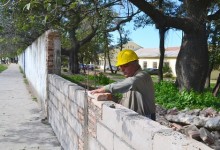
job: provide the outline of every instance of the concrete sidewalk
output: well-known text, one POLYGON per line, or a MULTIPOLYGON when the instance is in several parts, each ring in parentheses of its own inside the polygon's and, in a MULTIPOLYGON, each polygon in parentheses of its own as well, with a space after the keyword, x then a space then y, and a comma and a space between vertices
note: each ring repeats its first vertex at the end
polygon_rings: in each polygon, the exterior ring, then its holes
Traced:
POLYGON ((0 150, 61 150, 61 147, 50 125, 46 125, 41 123, 41 119, 43 118, 39 105, 33 99, 26 86, 24 82, 23 74, 21 74, 19 69, 19 65, 15 64, 10 64, 8 69, 1 73, 0 74, 0 150))

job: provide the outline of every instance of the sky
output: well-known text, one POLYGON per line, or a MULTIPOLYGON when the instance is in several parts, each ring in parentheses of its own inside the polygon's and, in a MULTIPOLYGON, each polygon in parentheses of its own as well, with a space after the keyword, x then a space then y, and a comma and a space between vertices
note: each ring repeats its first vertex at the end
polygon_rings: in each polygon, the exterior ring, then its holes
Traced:
MULTIPOLYGON (((132 39, 130 40, 141 46, 144 48, 158 48, 159 46, 159 35, 158 30, 157 28, 156 30, 154 26, 146 26, 145 28, 141 28, 136 30, 133 29, 133 27, 132 23, 128 23, 130 24, 126 24, 125 30, 129 30, 130 32, 129 37, 132 39)), ((182 33, 181 31, 169 30, 166 36, 165 44, 165 48, 167 47, 171 47, 180 46, 182 37, 182 33)), ((117 33, 114 33, 115 38, 116 42, 118 37, 117 33)))

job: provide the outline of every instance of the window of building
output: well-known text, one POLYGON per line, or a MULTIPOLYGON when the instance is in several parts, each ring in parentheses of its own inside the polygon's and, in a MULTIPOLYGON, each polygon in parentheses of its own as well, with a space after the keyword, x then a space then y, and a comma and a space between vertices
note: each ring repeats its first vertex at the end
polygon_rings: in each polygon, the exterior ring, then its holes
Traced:
POLYGON ((153 62, 153 68, 157 68, 157 62, 153 62))
POLYGON ((143 69, 146 69, 147 67, 147 61, 144 61, 143 64, 143 69))

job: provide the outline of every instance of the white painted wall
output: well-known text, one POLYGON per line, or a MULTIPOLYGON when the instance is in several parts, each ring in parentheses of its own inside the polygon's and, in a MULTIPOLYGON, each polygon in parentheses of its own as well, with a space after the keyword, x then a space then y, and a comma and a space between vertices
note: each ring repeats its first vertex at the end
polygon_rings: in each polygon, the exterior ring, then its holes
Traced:
MULTIPOLYGON (((147 61, 147 68, 153 68, 153 62, 157 62, 157 69, 159 66, 159 59, 157 58, 140 58, 139 61, 139 63, 144 70, 144 62, 147 61)), ((169 62, 170 68, 171 66, 173 76, 176 77, 176 73, 175 69, 176 59, 174 58, 166 58, 165 57, 164 62, 169 62)))
POLYGON ((29 46, 27 47, 23 53, 18 56, 18 62, 19 64, 23 70, 29 83, 32 88, 31 90, 32 90, 37 97, 40 102, 41 103, 39 103, 45 112, 46 115, 47 103, 47 77, 49 70, 53 72, 54 73, 59 74, 61 67, 60 57, 61 51, 61 46, 58 34, 56 31, 48 30, 41 36, 36 40, 29 46), (54 58, 57 57, 59 58, 54 58))
POLYGON ((216 80, 218 77, 220 73, 220 70, 214 70, 213 72, 212 70, 211 76, 211 80, 216 80))
POLYGON ((40 100, 44 103, 47 96, 46 89, 47 68, 46 57, 46 52, 47 54, 46 47, 46 34, 44 34, 36 40, 32 45, 28 46, 24 52, 19 56, 19 60, 18 62, 19 64, 22 68, 28 80, 32 87, 34 87, 35 91, 34 91, 37 95, 40 100))

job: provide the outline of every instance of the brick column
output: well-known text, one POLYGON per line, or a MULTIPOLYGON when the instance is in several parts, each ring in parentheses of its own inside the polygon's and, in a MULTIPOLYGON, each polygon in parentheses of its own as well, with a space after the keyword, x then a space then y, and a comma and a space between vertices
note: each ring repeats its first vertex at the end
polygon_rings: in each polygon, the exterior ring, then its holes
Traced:
POLYGON ((47 45, 46 43, 47 57, 47 63, 48 73, 53 73, 59 75, 61 74, 61 46, 60 37, 58 33, 58 32, 50 30, 48 32, 47 30, 46 36, 47 34, 46 38, 47 42, 46 40, 47 45))

